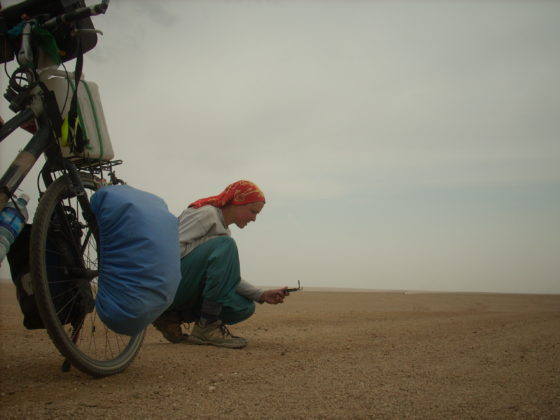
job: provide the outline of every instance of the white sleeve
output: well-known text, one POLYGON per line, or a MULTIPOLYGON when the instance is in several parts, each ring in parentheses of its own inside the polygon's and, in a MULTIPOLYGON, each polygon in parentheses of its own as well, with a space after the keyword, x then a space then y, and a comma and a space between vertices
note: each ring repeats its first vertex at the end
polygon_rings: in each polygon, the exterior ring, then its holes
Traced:
POLYGON ((256 287, 246 281, 242 279, 241 280, 236 289, 236 292, 240 295, 254 301, 259 301, 264 291, 264 290, 256 287))

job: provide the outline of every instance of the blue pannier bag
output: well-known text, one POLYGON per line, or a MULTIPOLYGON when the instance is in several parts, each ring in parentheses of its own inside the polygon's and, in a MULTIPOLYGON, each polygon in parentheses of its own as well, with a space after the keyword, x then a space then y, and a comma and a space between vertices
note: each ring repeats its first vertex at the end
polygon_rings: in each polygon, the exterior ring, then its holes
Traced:
POLYGON ((180 268, 180 255, 178 233, 178 219, 170 213, 164 201, 155 195, 126 185, 117 185, 100 188, 91 198, 91 207, 97 218, 100 242, 99 251, 99 275, 96 308, 99 317, 109 328, 118 333, 132 336, 138 334, 157 318, 173 301, 181 277, 180 268))

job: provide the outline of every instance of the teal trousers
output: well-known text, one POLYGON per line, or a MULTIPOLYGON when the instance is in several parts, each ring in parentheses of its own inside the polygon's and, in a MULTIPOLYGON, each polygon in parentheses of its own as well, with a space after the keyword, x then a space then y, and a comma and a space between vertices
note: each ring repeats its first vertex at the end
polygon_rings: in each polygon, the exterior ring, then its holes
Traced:
POLYGON ((230 236, 221 236, 212 239, 198 246, 187 255, 181 259, 181 281, 172 304, 169 309, 181 312, 185 321, 191 322, 199 318, 202 301, 206 299, 221 304, 222 308, 219 318, 224 324, 234 324, 249 318, 255 312, 255 303, 249 299, 236 293, 236 289, 240 281, 240 267, 238 251, 235 241, 230 236))

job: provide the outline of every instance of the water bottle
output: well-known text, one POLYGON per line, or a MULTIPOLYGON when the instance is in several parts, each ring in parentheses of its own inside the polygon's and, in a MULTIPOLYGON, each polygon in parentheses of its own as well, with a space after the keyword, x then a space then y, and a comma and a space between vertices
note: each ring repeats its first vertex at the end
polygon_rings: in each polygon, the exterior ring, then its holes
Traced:
POLYGON ((26 194, 21 194, 19 198, 16 201, 17 209, 12 201, 9 201, 0 213, 0 263, 3 261, 16 237, 20 234, 23 229, 28 218, 27 204, 29 200, 29 196, 26 194))

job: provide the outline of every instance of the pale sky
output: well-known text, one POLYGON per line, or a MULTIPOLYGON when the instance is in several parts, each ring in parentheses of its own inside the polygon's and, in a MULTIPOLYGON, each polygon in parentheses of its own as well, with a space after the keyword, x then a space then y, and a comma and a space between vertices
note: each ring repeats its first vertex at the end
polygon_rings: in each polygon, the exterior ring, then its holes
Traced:
MULTIPOLYGON (((116 156, 126 163, 117 171, 130 185, 160 195, 176 216, 193 200, 220 192, 227 184, 239 179, 251 179, 264 190, 268 202, 256 223, 242 230, 231 227, 240 251, 243 278, 259 286, 293 286, 300 280, 303 286, 382 289, 535 293, 560 293, 560 1, 374 1, 306 1, 296 0, 164 1, 112 0, 108 13, 93 20, 104 33, 95 49, 85 55, 85 79, 98 82, 116 156)), ((2 169, 7 167, 11 153, 22 145, 10 138, 0 145, 2 169)), ((37 201, 34 179, 23 187, 37 201)), ((0 110, 5 119, 9 112, 4 101, 0 110)))

